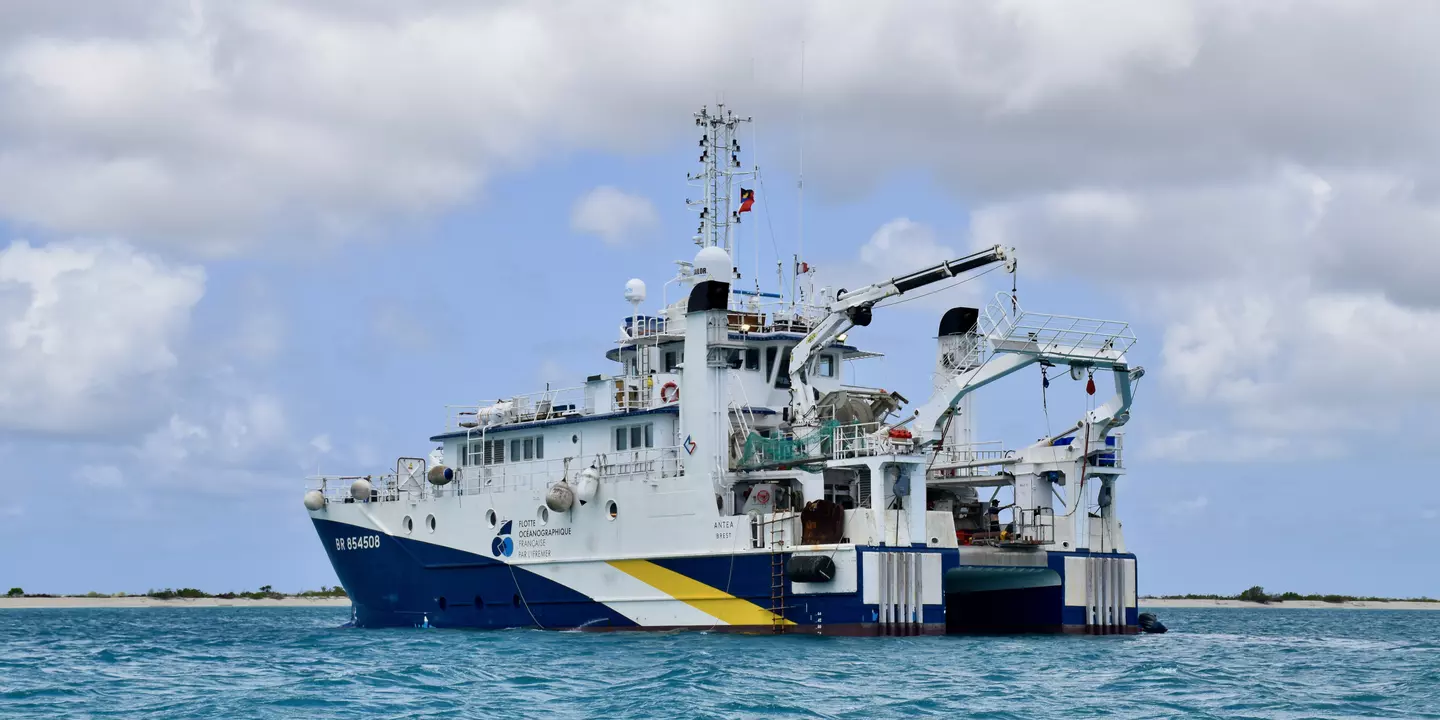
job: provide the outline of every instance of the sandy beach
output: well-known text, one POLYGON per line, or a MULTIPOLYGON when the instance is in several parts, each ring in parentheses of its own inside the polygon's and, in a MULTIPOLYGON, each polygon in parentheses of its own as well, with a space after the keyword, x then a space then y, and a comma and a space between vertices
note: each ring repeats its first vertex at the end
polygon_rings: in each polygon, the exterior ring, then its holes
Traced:
POLYGON ((80 597, 21 597, 17 598, 0 597, 0 610, 11 609, 109 608, 193 608, 236 607, 275 608, 290 607, 349 607, 350 601, 346 598, 331 598, 235 599, 208 598, 163 600, 141 596, 98 598, 80 597))
POLYGON ((1397 610, 1440 610, 1440 603, 1395 601, 1352 601, 1337 603, 1318 601, 1288 601, 1265 604, 1237 600, 1203 599, 1166 599, 1140 598, 1139 605, 1143 608, 1248 608, 1271 609, 1342 609, 1355 610, 1374 609, 1397 610))

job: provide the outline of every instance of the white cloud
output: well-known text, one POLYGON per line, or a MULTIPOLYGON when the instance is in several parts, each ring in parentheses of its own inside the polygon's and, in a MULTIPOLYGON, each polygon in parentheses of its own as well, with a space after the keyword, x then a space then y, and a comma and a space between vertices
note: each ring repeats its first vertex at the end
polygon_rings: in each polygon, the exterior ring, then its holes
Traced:
MULTIPOLYGON (((850 290, 883 281, 965 255, 969 251, 960 251, 940 241, 933 226, 902 216, 883 223, 860 248, 856 261, 819 268, 815 274, 817 281, 833 290, 844 288, 850 290)), ((948 308, 960 304, 974 304, 979 300, 982 284, 962 279, 961 283, 948 279, 913 291, 897 299, 880 304, 881 309, 895 302, 898 308, 931 311, 937 308, 948 308)), ((978 272, 965 276, 971 278, 978 277, 978 272)))
POLYGON ((881 226, 861 248, 859 254, 861 262, 881 275, 880 280, 955 258, 955 250, 939 243, 932 227, 901 216, 881 226))
POLYGON ((661 149, 687 135, 683 120, 694 107, 723 91, 731 104, 773 126, 796 117, 800 41, 805 41, 811 144, 845 151, 811 154, 807 185, 821 193, 863 189, 897 167, 923 166, 979 204, 1081 185, 1149 187, 1244 177, 1259 160, 1286 158, 1307 166, 1382 164, 1433 181, 1438 144, 1431 127, 1440 99, 1422 90, 1440 79, 1430 31, 1440 7, 1422 2, 1377 5, 1341 0, 1283 4, 1178 0, 1071 4, 998 0, 959 3, 707 2, 653 4, 424 2, 404 4, 262 0, 237 4, 198 0, 92 6, 37 2, 8 3, 0 22, 0 215, 57 231, 155 239, 210 253, 243 251, 276 225, 326 241, 404 216, 431 213, 470 199, 493 175, 574 150, 661 149))
POLYGON ((320 434, 311 439, 310 445, 321 454, 329 454, 333 448, 332 443, 328 434, 320 434))
POLYGON ((659 223, 658 213, 649 199, 641 196, 628 194, 612 186, 599 186, 585 193, 573 204, 571 215, 571 228, 576 232, 597 235, 606 245, 617 246, 629 243, 655 229, 659 223))
POLYGON ((204 292, 205 276, 199 267, 170 265, 120 242, 57 243, 36 248, 19 241, 0 251, 0 427, 63 433, 91 433, 149 407, 147 395, 178 362, 172 346, 185 331, 191 311, 204 292))
POLYGON ((1075 214, 1073 198, 1093 196, 1087 189, 986 206, 974 213, 974 242, 1018 245, 1024 267, 1047 275, 1099 272, 1116 280, 1115 289, 1129 298, 1142 319, 1161 326, 1159 379, 1184 403, 1211 417, 1209 426, 1162 436, 1154 450, 1159 456, 1199 458, 1223 445, 1230 460, 1337 451, 1345 436, 1331 430, 1383 431, 1406 425, 1440 397, 1440 379, 1424 360, 1440 352, 1440 302, 1429 279, 1440 275, 1440 245, 1419 229, 1440 224, 1440 205, 1419 195, 1411 186, 1368 173, 1308 170, 1285 164, 1270 175, 1237 184, 1107 191, 1102 222, 1090 212, 1075 214), (1399 227, 1364 220, 1377 217, 1409 219, 1399 227), (1321 432, 1331 439, 1319 445, 1307 438, 1321 432))

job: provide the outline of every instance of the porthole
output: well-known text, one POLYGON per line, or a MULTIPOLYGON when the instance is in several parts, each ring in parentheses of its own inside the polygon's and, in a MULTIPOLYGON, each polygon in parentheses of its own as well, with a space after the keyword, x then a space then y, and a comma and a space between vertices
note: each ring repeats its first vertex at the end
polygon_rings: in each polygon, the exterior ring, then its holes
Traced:
POLYGON ((433 515, 427 515, 426 522, 427 527, 430 533, 434 533, 437 525, 435 516, 433 515))
POLYGON ((477 612, 483 610, 483 600, 482 596, 477 594, 473 599, 473 605, 476 609, 477 612))
POLYGON ((937 537, 933 537, 930 539, 930 543, 933 547, 933 545, 938 545, 939 543, 939 538, 937 537))
POLYGON ((1070 546, 1069 545, 1068 541, 1062 543, 1062 547, 1068 548, 1070 546))
POLYGON ((448 604, 446 599, 443 595, 437 599, 437 604, 440 610, 443 611, 447 609, 448 604))
POLYGON ((497 524, 497 517, 496 513, 492 508, 486 512, 486 521, 489 527, 493 529, 497 524))
POLYGON ((547 524, 549 517, 549 511, 547 507, 542 505, 537 509, 537 521, 542 525, 547 524))
POLYGON ((520 607, 521 602, 521 598, 517 593, 512 596, 512 606, 516 608, 520 607))
POLYGON ((578 434, 574 434, 573 436, 572 434, 572 444, 578 444, 579 439, 578 438, 578 434))
POLYGON ((618 504, 613 500, 607 501, 607 511, 609 519, 613 521, 618 517, 618 504))
POLYGON ((407 535, 413 533, 413 521, 411 517, 407 515, 403 519, 403 523, 402 523, 404 531, 407 535))

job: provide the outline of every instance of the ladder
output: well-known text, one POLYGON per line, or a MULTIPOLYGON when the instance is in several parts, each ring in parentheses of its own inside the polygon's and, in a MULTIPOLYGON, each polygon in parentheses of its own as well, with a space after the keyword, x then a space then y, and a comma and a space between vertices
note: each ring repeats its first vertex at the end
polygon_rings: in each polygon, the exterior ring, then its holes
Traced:
POLYGON ((781 634, 786 633, 785 610, 785 578, 784 529, 776 515, 772 513, 770 524, 771 582, 771 609, 772 633, 781 634))

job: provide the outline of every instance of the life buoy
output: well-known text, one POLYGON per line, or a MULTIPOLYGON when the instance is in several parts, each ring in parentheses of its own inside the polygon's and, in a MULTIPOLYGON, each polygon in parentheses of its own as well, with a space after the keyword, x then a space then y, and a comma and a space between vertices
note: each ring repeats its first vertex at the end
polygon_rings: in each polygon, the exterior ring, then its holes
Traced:
POLYGON ((668 404, 678 402, 680 395, 680 390, 678 385, 674 382, 667 382, 661 388, 660 393, 660 397, 663 402, 668 404))

